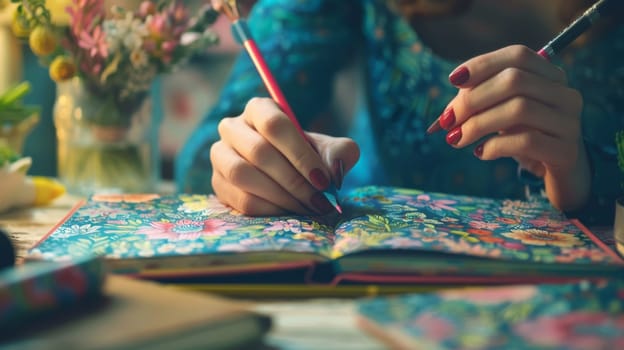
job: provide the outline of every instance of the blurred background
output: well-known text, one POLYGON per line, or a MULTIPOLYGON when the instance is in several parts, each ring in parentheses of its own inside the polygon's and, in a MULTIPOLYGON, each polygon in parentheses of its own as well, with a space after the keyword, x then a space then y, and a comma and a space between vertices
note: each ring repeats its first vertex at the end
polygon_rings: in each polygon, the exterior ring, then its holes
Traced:
MULTIPOLYGON (((162 77, 154 85, 152 91, 153 110, 160 145, 162 178, 166 180, 172 179, 174 158, 195 126, 215 101, 239 49, 232 38, 228 20, 224 18, 219 18, 213 29, 217 32, 221 42, 216 46, 209 48, 204 55, 194 58, 189 64, 175 72, 162 77)), ((47 68, 40 64, 26 42, 15 37, 11 28, 14 6, 8 4, 10 0, 0 0, 0 37, 0 94, 21 81, 29 81, 32 90, 24 97, 24 104, 37 105, 41 107, 40 121, 27 136, 22 150, 23 156, 29 156, 33 159, 29 175, 56 176, 56 140, 52 114, 56 93, 55 84, 49 76, 47 68)), ((54 21, 63 22, 69 19, 64 9, 72 0, 47 0, 47 4, 51 10, 54 21)), ((108 0, 107 5, 121 4, 125 7, 138 6, 139 1, 133 0, 108 0)), ((204 0, 186 0, 186 4, 199 6, 204 0)))

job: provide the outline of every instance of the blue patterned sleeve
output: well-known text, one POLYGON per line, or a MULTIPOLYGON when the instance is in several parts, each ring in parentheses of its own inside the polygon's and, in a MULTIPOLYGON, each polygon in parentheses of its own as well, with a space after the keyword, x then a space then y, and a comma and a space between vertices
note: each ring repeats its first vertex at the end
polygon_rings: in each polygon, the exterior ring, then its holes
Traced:
POLYGON ((624 27, 621 27, 578 52, 566 63, 570 84, 582 92, 584 104, 582 122, 583 137, 590 161, 592 172, 591 194, 589 200, 583 209, 567 215, 577 217, 588 225, 612 225, 614 218, 614 210, 616 198, 624 195, 624 174, 618 167, 617 161, 616 134, 619 130, 624 130, 624 66, 620 58, 624 56, 624 27))
MULTIPOLYGON (((332 92, 333 75, 345 64, 354 53, 357 33, 358 7, 355 0, 259 0, 253 8, 248 20, 250 31, 303 127, 307 127, 316 116, 327 110, 332 92)), ((176 159, 175 170, 177 189, 182 192, 207 193, 212 191, 210 178, 212 170, 209 155, 210 146, 218 139, 217 126, 220 118, 235 116, 241 113, 249 99, 256 96, 269 96, 247 52, 242 52, 236 60, 232 72, 221 93, 219 100, 190 137, 176 159)))

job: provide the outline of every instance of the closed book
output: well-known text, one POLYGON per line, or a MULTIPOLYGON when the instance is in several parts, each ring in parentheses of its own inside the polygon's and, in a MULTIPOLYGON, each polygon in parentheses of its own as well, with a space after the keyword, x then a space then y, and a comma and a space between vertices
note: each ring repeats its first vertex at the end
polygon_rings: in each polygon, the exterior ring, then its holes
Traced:
POLYGON ((121 276, 108 276, 104 287, 103 298, 79 310, 70 308, 52 318, 47 319, 40 323, 34 322, 0 344, 3 349, 191 349, 224 349, 241 348, 259 345, 271 326, 271 319, 267 316, 251 311, 251 305, 207 294, 186 291, 148 281, 143 281, 121 276))

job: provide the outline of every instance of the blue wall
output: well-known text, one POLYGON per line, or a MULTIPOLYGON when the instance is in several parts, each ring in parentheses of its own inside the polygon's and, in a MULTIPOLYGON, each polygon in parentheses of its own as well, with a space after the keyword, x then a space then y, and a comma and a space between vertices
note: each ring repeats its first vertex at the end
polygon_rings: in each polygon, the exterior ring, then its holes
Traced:
POLYGON ((37 57, 33 55, 26 46, 23 50, 23 73, 22 78, 31 84, 31 92, 25 96, 24 103, 36 105, 40 105, 42 109, 39 122, 27 137, 24 146, 23 155, 32 157, 33 161, 29 173, 33 175, 41 175, 52 176, 56 175, 56 150, 55 131, 52 118, 52 111, 55 98, 55 83, 49 78, 48 70, 39 63, 37 57))

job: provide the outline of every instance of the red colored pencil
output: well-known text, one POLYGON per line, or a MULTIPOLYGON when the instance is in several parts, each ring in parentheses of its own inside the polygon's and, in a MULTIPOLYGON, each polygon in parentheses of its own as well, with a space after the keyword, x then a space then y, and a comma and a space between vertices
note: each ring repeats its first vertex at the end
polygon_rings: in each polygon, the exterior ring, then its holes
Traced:
MULTIPOLYGON (((251 35, 245 21, 240 18, 232 21, 232 25, 235 35, 246 50, 252 60, 262 79, 269 93, 273 99, 288 117, 302 137, 309 142, 310 142, 286 99, 277 82, 270 70, 266 62, 255 41, 251 35)), ((323 194, 338 212, 342 214, 342 209, 338 201, 337 190, 332 180, 328 189, 324 190, 323 194)))

